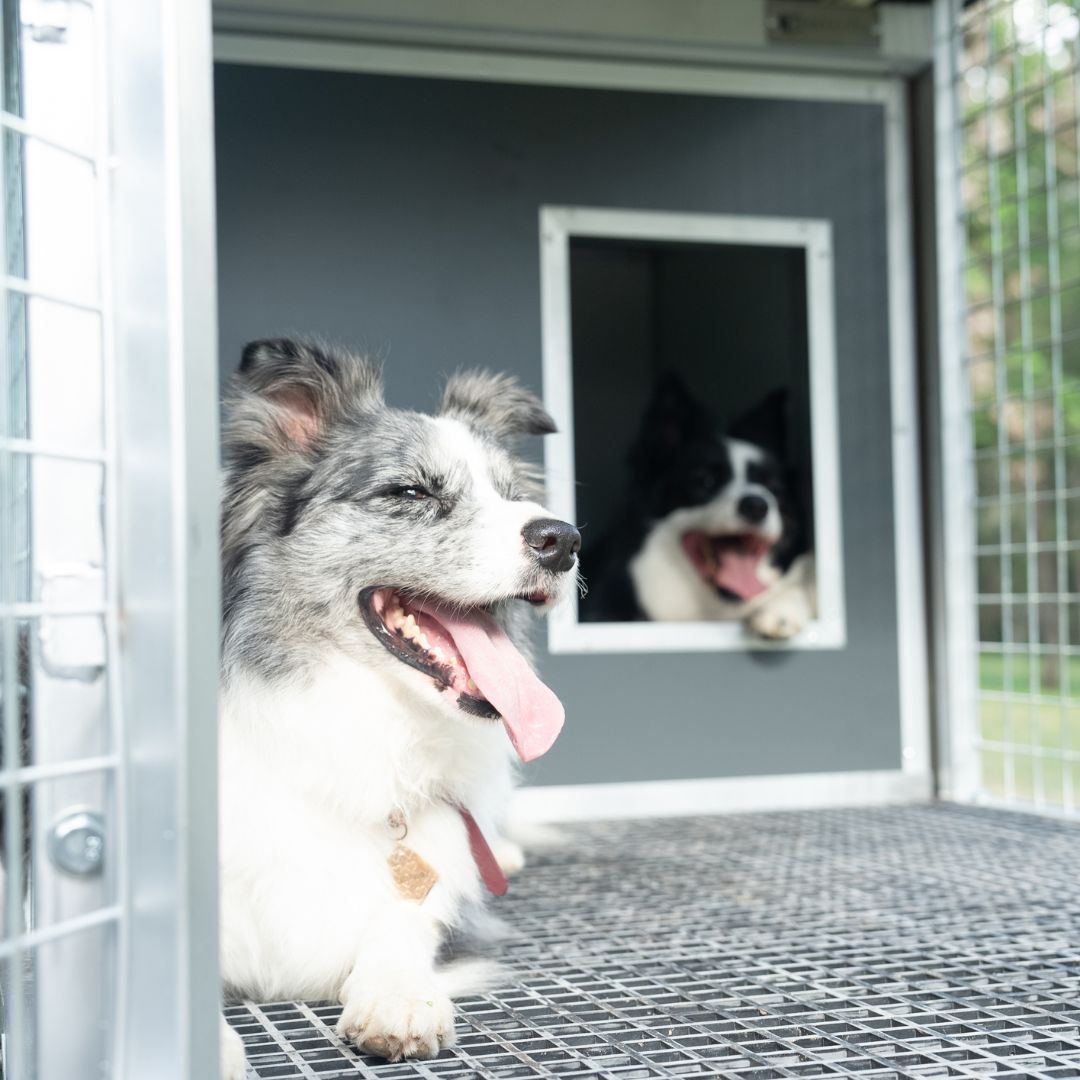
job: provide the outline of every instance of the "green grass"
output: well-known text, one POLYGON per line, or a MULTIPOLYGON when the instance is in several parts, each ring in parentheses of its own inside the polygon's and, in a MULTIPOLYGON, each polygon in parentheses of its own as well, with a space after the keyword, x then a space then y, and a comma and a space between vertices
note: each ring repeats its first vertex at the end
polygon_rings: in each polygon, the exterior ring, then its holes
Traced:
MULTIPOLYGON (((1026 695, 1032 692, 1033 676, 1038 676, 1038 694, 1059 699, 1063 688, 1059 675, 1042 663, 1042 657, 1013 654, 1009 659, 1011 663, 1011 692, 1026 695)), ((994 652, 981 652, 979 658, 979 689, 997 692, 1005 692, 1006 680, 1006 655, 994 652)), ((1080 700, 1080 656, 1067 657, 1069 695, 1080 700)))
MULTIPOLYGON (((1068 658, 1069 700, 1062 699, 1062 679, 1054 663, 1044 664, 1039 657, 1013 655, 1008 659, 1009 692, 1024 697, 1036 692, 1032 701, 979 700, 979 735, 988 742, 1008 745, 1009 750, 981 749, 980 754, 982 785, 992 795, 1005 796, 1011 785, 1012 795, 1027 802, 1035 799, 1038 787, 1049 805, 1063 805, 1066 781, 1071 785, 1073 801, 1080 802, 1080 761, 1062 761, 1060 755, 1063 750, 1080 751, 1080 657, 1068 658)), ((981 653, 979 666, 980 690, 996 693, 1006 692, 1007 657, 1000 653, 981 653)))

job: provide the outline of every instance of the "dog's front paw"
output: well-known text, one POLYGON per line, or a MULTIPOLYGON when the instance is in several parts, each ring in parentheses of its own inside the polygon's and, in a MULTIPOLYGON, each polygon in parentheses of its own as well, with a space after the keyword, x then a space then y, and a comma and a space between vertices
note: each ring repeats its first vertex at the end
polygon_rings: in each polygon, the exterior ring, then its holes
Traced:
POLYGON ((788 640, 800 633, 805 627, 808 616, 805 605, 793 599, 779 598, 772 603, 767 604, 750 616, 749 624, 752 631, 762 637, 771 640, 788 640))
POLYGON ((220 1064, 221 1080, 244 1080, 246 1073, 246 1061, 244 1048, 241 1038, 233 1028, 222 1017, 220 1035, 220 1064))
POLYGON ((455 1039, 453 1007, 449 998, 433 989, 426 993, 374 988, 370 990, 354 990, 348 995, 336 1030, 338 1035, 365 1051, 394 1062, 407 1058, 432 1058, 443 1048, 452 1045, 455 1039))

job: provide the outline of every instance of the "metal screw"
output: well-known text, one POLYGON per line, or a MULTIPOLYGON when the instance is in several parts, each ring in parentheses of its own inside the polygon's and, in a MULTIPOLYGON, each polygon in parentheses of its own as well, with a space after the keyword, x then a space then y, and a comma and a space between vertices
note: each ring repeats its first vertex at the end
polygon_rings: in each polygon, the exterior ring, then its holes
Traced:
POLYGON ((48 834, 48 851, 50 859, 58 868, 72 874, 83 876, 97 875, 102 872, 105 850, 105 824, 101 815, 93 811, 80 810, 70 812, 55 822, 48 834))

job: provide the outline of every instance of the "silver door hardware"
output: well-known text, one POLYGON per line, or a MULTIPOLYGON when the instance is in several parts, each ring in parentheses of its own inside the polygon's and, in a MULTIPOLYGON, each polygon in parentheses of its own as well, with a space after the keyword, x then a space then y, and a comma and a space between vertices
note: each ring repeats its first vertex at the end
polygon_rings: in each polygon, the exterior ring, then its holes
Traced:
POLYGON ((72 874, 83 876, 97 875, 102 872, 105 850, 105 827, 103 817, 95 811, 77 810, 64 815, 51 827, 48 837, 48 851, 50 859, 58 868, 72 874))

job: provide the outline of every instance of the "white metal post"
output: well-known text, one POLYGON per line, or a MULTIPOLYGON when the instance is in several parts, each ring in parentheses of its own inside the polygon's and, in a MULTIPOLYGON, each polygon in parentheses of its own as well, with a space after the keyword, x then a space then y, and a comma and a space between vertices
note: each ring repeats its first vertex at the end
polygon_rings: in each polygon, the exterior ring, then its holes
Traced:
POLYGON ((941 507, 944 565, 941 577, 945 590, 945 687, 940 745, 944 761, 939 775, 943 794, 959 801, 973 798, 978 788, 978 771, 975 753, 976 713, 974 539, 972 512, 973 492, 968 457, 972 445, 968 397, 963 360, 961 253, 963 249, 958 186, 957 119, 953 35, 956 4, 952 0, 935 0, 935 115, 939 345, 940 441, 943 503, 941 507))
POLYGON ((216 695, 218 660, 217 395, 211 33, 207 0, 113 0, 109 12, 114 169, 112 199, 120 484, 119 530, 124 607, 123 700, 127 734, 126 765, 128 884, 122 975, 124 979, 123 1075, 130 1080, 194 1080, 215 1076, 218 1068, 216 809, 216 695))

